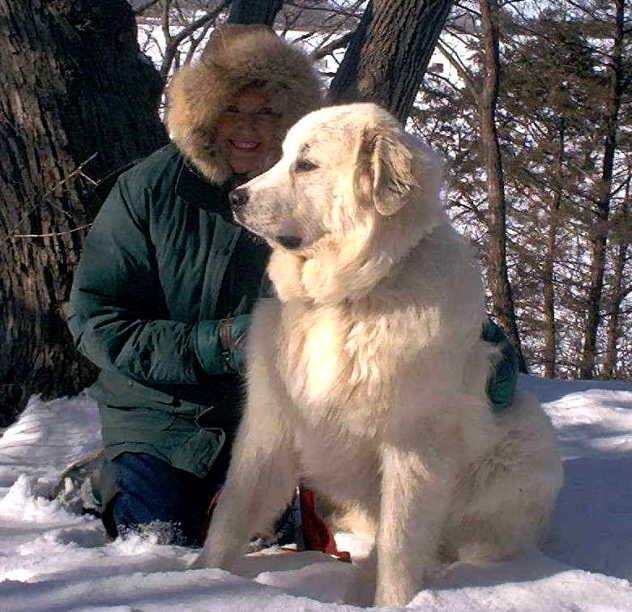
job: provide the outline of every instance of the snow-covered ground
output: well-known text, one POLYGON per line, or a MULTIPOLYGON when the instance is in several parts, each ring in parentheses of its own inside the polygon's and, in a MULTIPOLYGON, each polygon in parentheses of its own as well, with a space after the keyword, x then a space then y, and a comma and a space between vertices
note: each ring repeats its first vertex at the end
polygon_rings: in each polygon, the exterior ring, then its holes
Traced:
MULTIPOLYGON (((109 543, 99 522, 45 498, 64 466, 99 445, 96 406, 86 395, 44 403, 34 398, 21 418, 0 437, 0 611, 109 610, 256 610, 327 611, 360 609, 350 604, 357 595, 359 568, 314 552, 299 553, 271 549, 246 558, 241 577, 219 570, 185 570, 195 553, 180 547, 160 545, 137 536, 109 543)), ((533 552, 521 559, 482 566, 456 564, 412 601, 409 610, 458 612, 529 611, 539 612, 632 610, 632 417, 632 384, 591 381, 565 382, 523 377, 520 384, 539 395, 555 425, 565 460, 566 482, 561 494, 551 535, 543 553, 533 552)), ((347 535, 339 538, 339 547, 361 558, 367 547, 347 535)))

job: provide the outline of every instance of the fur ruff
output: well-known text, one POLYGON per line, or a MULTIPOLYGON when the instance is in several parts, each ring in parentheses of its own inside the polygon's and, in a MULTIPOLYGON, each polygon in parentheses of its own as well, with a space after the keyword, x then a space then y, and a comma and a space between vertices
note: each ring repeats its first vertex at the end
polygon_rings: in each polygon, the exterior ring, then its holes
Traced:
POLYGON ((167 125, 171 137, 178 147, 211 183, 221 184, 231 176, 232 172, 223 153, 216 142, 216 125, 220 114, 243 88, 253 83, 265 84, 272 90, 274 106, 282 116, 278 137, 279 146, 268 165, 273 165, 280 155, 280 145, 286 132, 299 118, 320 106, 322 102, 321 84, 309 57, 299 49, 281 39, 269 27, 257 25, 251 26, 227 24, 215 31, 198 62, 184 67, 173 77, 168 93, 167 125))

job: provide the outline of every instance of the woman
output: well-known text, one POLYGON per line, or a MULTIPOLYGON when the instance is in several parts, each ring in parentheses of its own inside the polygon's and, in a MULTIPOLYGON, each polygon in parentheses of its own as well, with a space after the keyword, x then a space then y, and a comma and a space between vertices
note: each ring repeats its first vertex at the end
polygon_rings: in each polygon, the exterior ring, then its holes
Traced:
MULTIPOLYGON (((104 525, 111 536, 139 527, 159 533, 161 541, 201 545, 209 502, 224 480, 242 397, 243 341, 254 302, 265 290, 263 279, 268 256, 267 247, 233 223, 226 196, 233 187, 271 167, 280 156, 280 146, 285 132, 298 118, 322 104, 320 84, 308 58, 263 26, 226 25, 215 31, 199 62, 181 70, 170 85, 167 122, 172 142, 122 175, 93 223, 74 281, 70 302, 69 325, 79 350, 102 369, 92 393, 99 402, 105 458, 98 491, 104 525)), ((490 323, 483 332, 486 340, 504 344, 505 357, 498 366, 489 391, 494 412, 510 406, 517 372, 512 353, 501 331, 490 323)))
POLYGON ((99 486, 105 527, 113 537, 125 530, 151 525, 167 542, 200 545, 209 501, 223 481, 230 453, 230 445, 239 417, 243 339, 252 306, 261 293, 268 249, 233 223, 226 195, 234 186, 268 169, 279 159, 282 139, 290 124, 321 104, 321 86, 308 58, 264 26, 225 25, 215 31, 199 62, 184 68, 172 79, 166 118, 172 143, 123 173, 99 213, 87 239, 71 292, 69 326, 79 349, 102 370, 93 392, 99 404, 106 461, 99 486))

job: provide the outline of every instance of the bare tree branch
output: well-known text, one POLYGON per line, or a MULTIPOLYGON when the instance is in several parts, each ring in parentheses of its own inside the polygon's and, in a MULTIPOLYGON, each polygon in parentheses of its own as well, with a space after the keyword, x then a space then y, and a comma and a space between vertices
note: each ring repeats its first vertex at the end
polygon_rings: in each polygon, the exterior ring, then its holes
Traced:
POLYGON ((459 75, 465 82, 475 98, 478 98, 479 93, 471 73, 470 72, 454 50, 440 39, 437 42, 437 47, 457 71, 459 75))
POLYGON ((174 36, 169 36, 168 42, 165 51, 165 57, 159 73, 165 82, 166 81, 174 59, 178 51, 178 47, 183 40, 192 35, 200 28, 205 26, 216 19, 231 3, 231 0, 224 0, 216 9, 206 14, 194 21, 184 28, 174 36))
POLYGON ((352 31, 338 38, 324 46, 318 49, 311 55, 314 60, 318 60, 332 53, 336 50, 347 46, 353 37, 356 31, 352 31))
POLYGON ((61 232, 54 232, 39 234, 15 234, 11 237, 16 238, 42 238, 55 237, 67 235, 75 232, 84 230, 88 229, 92 226, 92 222, 88 224, 85 224, 72 229, 61 232))

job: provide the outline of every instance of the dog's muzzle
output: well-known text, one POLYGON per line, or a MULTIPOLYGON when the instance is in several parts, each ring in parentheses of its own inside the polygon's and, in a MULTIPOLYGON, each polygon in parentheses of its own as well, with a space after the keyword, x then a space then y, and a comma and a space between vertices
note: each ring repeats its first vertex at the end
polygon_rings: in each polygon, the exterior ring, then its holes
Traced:
MULTIPOLYGON (((255 233, 257 232, 244 223, 243 214, 243 210, 249 201, 249 194, 247 188, 243 187, 239 187, 231 191, 228 196, 231 209, 235 221, 243 225, 255 233)), ((302 244, 302 238, 291 235, 277 235, 273 239, 283 247, 289 250, 298 249, 302 244)))

